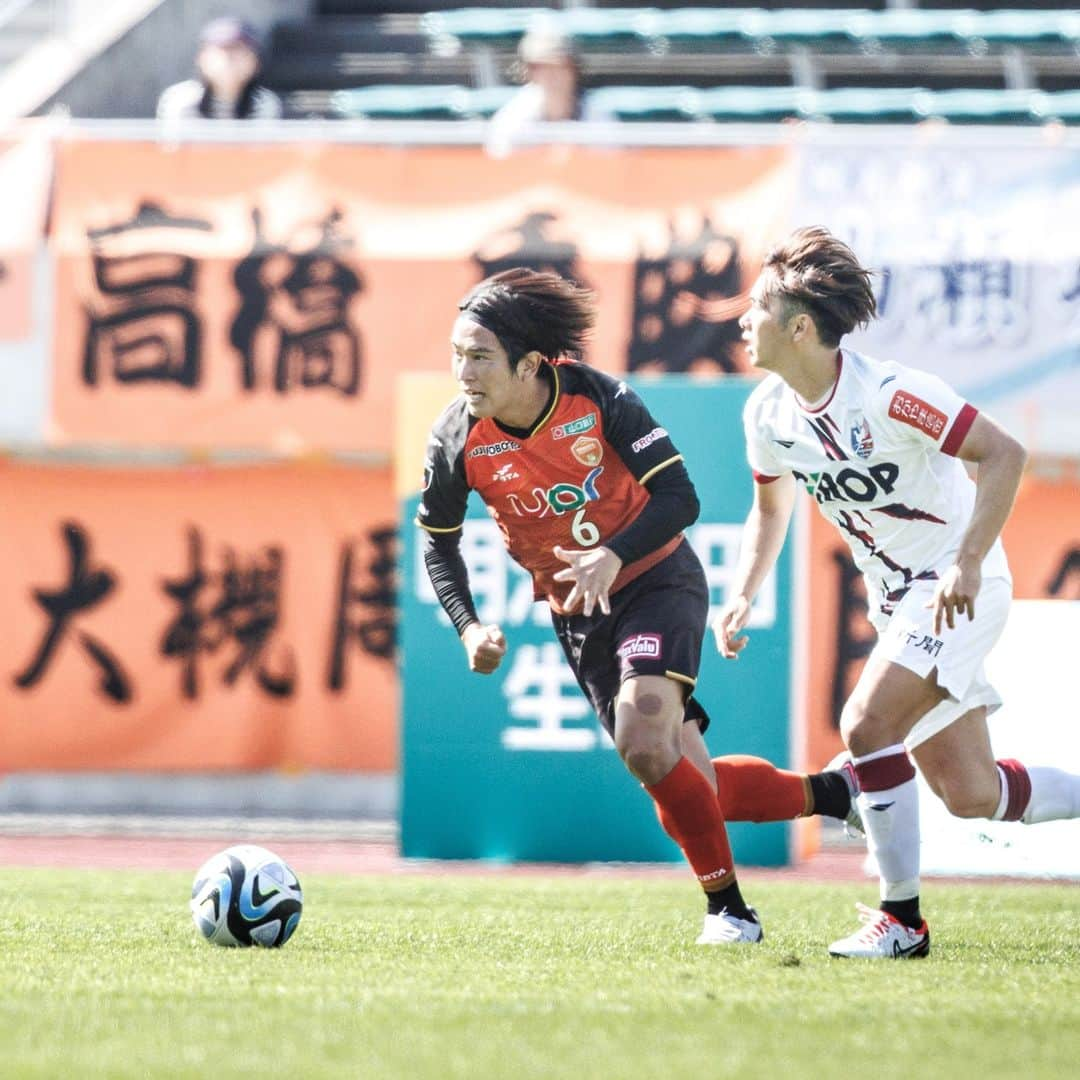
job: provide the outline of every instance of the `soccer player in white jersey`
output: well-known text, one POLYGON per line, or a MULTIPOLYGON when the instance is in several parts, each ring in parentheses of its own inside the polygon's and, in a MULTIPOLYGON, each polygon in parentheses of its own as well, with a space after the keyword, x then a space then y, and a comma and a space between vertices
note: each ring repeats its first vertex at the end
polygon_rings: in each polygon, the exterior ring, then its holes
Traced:
POLYGON ((984 675, 983 660, 1003 629, 1011 598, 1011 578, 999 535, 1010 512, 1027 457, 1019 443, 935 376, 891 362, 879 362, 840 346, 841 338, 877 314, 870 276, 849 248, 820 226, 800 229, 767 256, 740 324, 752 364, 770 373, 753 391, 743 412, 749 460, 756 483, 731 599, 714 624, 719 651, 732 659, 743 649, 751 602, 781 549, 800 483, 845 538, 866 581, 870 615, 879 639, 841 716, 841 732, 848 747, 861 817, 881 875, 880 909, 859 905, 862 926, 829 948, 833 956, 902 958, 927 955, 931 938, 919 906, 919 826, 914 761, 953 815, 1036 822, 1080 816, 1080 778, 1056 769, 993 759, 985 717, 1001 703, 984 675), (977 487, 961 462, 977 465, 977 487))

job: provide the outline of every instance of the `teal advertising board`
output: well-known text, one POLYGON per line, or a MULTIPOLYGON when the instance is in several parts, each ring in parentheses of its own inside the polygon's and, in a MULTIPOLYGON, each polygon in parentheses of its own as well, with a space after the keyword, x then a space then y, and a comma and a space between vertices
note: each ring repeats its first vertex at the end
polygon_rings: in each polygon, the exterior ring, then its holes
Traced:
MULTIPOLYGON (((401 618, 402 748, 401 844, 404 856, 431 858, 478 858, 511 861, 661 861, 681 859, 681 853, 656 822, 652 802, 625 768, 578 687, 554 637, 546 605, 533 602, 529 577, 507 557, 497 528, 476 496, 472 496, 461 544, 481 620, 502 626, 510 647, 500 669, 488 677, 469 672, 459 639, 443 614, 426 579, 415 520, 418 493, 402 501, 403 564, 401 618)), ((753 383, 738 378, 705 383, 671 375, 660 380, 629 380, 682 450, 702 504, 699 522, 686 533, 707 570, 714 613, 723 605, 736 562, 742 527, 752 499, 752 481, 745 459, 740 411, 753 383)), ((793 638, 788 544, 756 604, 751 624, 752 642, 736 662, 722 661, 709 635, 696 693, 713 719, 706 739, 713 754, 754 753, 786 768, 790 757, 790 675, 793 638)), ((790 824, 733 825, 730 830, 738 863, 779 866, 790 859, 790 824)))

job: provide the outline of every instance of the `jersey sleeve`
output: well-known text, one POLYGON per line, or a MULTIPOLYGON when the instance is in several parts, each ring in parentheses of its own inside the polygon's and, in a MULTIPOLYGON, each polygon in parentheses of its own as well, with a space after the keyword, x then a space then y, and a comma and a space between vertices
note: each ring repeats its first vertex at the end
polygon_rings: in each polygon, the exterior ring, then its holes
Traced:
POLYGON ((666 467, 683 460, 682 454, 675 447, 667 430, 658 423, 635 392, 625 382, 619 381, 613 389, 603 407, 604 434, 607 441, 615 450, 639 483, 644 484, 666 467))
POLYGON ((755 395, 751 395, 744 407, 742 416, 746 446, 747 459, 756 483, 768 483, 778 479, 790 470, 780 464, 770 447, 767 437, 764 432, 757 400, 755 395))
POLYGON ((977 414, 977 410, 938 376, 910 368, 899 368, 894 377, 884 380, 879 388, 878 403, 886 423, 896 436, 924 445, 932 445, 945 454, 956 455, 977 414))
POLYGON ((448 423, 445 413, 433 428, 428 441, 424 467, 423 488, 416 521, 417 525, 433 534, 457 533, 461 528, 465 517, 469 490, 464 467, 464 438, 460 423, 448 423))

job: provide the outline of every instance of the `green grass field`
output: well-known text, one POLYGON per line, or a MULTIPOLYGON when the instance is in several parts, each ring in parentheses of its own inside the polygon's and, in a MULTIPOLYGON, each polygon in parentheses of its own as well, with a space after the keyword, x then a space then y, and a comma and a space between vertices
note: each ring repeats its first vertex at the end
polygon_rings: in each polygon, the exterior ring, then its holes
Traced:
POLYGON ((304 880, 306 910, 294 940, 278 951, 216 949, 199 938, 186 909, 190 876, 179 873, 0 869, 0 1077, 273 1077, 531 1078, 726 1077, 750 1078, 1071 1077, 1080 1074, 1080 888, 1065 886, 926 886, 925 903, 936 939, 927 960, 882 964, 829 960, 825 945, 854 925, 853 901, 873 899, 873 885, 754 884, 746 890, 766 921, 766 943, 736 950, 694 948, 700 905, 695 885, 671 880, 315 876, 304 880))

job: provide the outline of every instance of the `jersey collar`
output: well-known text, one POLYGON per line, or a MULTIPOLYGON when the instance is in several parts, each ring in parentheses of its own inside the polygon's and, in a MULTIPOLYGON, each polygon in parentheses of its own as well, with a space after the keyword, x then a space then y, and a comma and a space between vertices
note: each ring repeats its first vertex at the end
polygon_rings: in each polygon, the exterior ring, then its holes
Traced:
POLYGON ((512 428, 495 420, 496 425, 507 434, 517 438, 529 438, 537 434, 545 425, 554 413, 561 394, 561 384, 559 374, 556 366, 544 360, 543 371, 550 376, 552 383, 551 400, 534 425, 530 429, 520 428, 512 428))
POLYGON ((796 402, 803 413, 814 415, 821 413, 830 405, 834 398, 843 374, 843 351, 838 348, 836 356, 836 377, 828 394, 820 404, 810 407, 793 391, 796 402))

